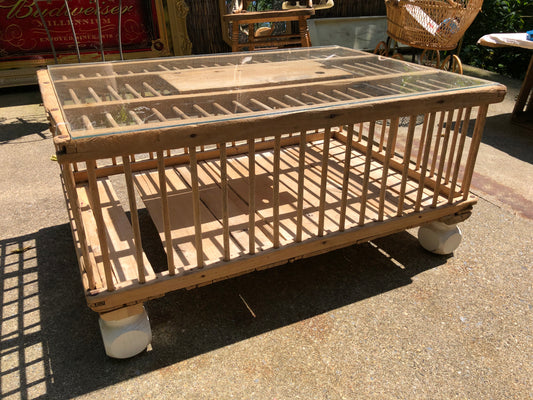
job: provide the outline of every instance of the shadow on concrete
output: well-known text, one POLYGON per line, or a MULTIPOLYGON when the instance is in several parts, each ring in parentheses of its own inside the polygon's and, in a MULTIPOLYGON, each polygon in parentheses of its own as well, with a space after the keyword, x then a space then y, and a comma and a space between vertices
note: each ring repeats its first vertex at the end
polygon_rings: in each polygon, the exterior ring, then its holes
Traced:
POLYGON ((1 98, 0 107, 9 107, 27 105, 34 104, 38 104, 42 103, 40 91, 38 85, 30 85, 26 86, 13 87, 7 88, 7 93, 3 93, 1 98))
POLYGON ((0 116, 0 145, 10 144, 14 141, 25 137, 26 136, 38 135, 38 139, 34 138, 30 140, 26 139, 24 143, 39 141, 47 139, 50 135, 48 131, 49 127, 48 123, 43 123, 41 116, 23 115, 25 116, 17 117, 15 120, 11 119, 6 124, 6 118, 0 116))
POLYGON ((42 398, 65 399, 88 393, 114 384, 246 339, 409 284, 415 275, 445 263, 447 258, 425 252, 411 234, 405 232, 279 267, 257 272, 190 291, 178 291, 147 303, 153 334, 153 348, 129 360, 113 360, 105 355, 98 328, 97 315, 86 307, 69 226, 60 225, 40 230, 34 234, 0 241, 0 284, 6 289, 1 296, 3 324, 8 323, 2 331, 2 358, 7 357, 6 369, 2 370, 2 381, 11 381, 18 376, 18 387, 2 388, 4 395, 17 395, 21 398, 42 398), (256 316, 252 316, 241 296, 256 316), (14 323, 10 330, 9 320, 14 323))
POLYGON ((482 142, 507 154, 512 157, 528 163, 533 164, 533 153, 531 149, 533 146, 533 125, 528 127, 511 123, 511 114, 497 114, 487 118, 484 133, 482 138, 482 142))

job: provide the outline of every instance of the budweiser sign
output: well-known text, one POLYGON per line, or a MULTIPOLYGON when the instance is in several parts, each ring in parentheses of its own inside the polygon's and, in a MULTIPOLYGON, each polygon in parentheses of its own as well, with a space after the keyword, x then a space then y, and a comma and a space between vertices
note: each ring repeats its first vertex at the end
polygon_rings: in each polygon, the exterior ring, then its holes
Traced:
POLYGON ((117 51, 119 46, 119 14, 121 18, 121 39, 124 50, 137 51, 150 48, 154 39, 158 38, 157 23, 154 0, 122 0, 122 7, 119 7, 119 0, 100 0, 97 6, 96 0, 38 0, 38 6, 31 0, 0 0, 0 60, 30 58, 37 55, 48 57, 52 56, 49 33, 57 53, 75 53, 75 42, 70 20, 71 19, 81 53, 96 52, 100 50, 100 34, 98 28, 98 6, 100 12, 101 34, 105 51, 117 51))

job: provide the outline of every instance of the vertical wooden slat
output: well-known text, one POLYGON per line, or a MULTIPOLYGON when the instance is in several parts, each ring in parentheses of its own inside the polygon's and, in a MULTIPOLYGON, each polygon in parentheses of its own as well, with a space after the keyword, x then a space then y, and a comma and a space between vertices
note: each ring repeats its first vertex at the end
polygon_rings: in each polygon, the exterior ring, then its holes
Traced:
MULTIPOLYGON (((442 177, 444 170, 445 163, 451 127, 453 120, 453 110, 449 110, 448 115, 445 132, 442 144, 441 153, 434 192, 432 207, 436 207, 440 191, 442 177)), ((436 158, 436 154, 433 156, 436 158)))
POLYGON ((375 127, 375 120, 370 122, 368 137, 367 142, 367 147, 365 157, 365 168, 363 180, 363 185, 362 189, 360 210, 359 221, 358 225, 363 225, 365 220, 366 204, 368 192, 368 188, 370 172, 371 165, 372 159, 372 150, 374 137, 375 127))
POLYGON ((280 201, 279 203, 280 170, 281 136, 277 135, 274 140, 274 155, 273 178, 273 237, 273 248, 279 248, 280 244, 280 228, 279 213, 279 209, 280 201))
POLYGON ((434 149, 432 156, 431 168, 430 170, 429 177, 433 177, 435 170, 439 152, 439 150, 444 122, 446 112, 445 111, 441 111, 440 113, 440 117, 438 127, 438 129, 435 140, 434 149))
POLYGON ((445 184, 448 184, 450 181, 451 174, 455 152, 457 146, 457 142, 459 135, 459 131, 461 123, 464 110, 462 107, 458 111, 457 116, 455 120, 454 132, 453 137, 451 142, 451 146, 448 158, 448 162, 446 170, 445 180, 445 184))
POLYGON ((455 162, 454 169, 452 177, 452 181, 450 185, 450 191, 448 199, 448 203, 452 203, 454 196, 458 179, 464 147, 470 121, 471 111, 470 107, 466 109, 464 118, 461 129, 461 134, 455 162))
POLYGON ((115 286, 113 280, 113 276, 107 241, 107 237, 105 229, 105 225, 102 214, 100 198, 98 190, 95 167, 96 169, 96 162, 93 160, 86 160, 90 195, 91 197, 91 207, 97 228, 97 233, 101 250, 107 289, 109 291, 115 291, 115 286))
POLYGON ((190 146, 189 149, 192 195, 193 205, 193 214, 195 229, 195 243, 197 258, 197 263, 198 267, 203 267, 204 263, 202 243, 201 218, 200 211, 200 201, 199 188, 198 171, 196 151, 196 146, 190 146))
POLYGON ((298 183, 297 206, 297 223, 296 242, 302 242, 303 215, 303 204, 305 177, 305 162, 307 141, 306 140, 306 131, 300 132, 299 151, 298 183))
POLYGON ((253 138, 248 140, 248 147, 249 169, 249 234, 249 254, 255 254, 255 142, 253 138))
POLYGON ((429 119, 428 114, 425 114, 423 124, 421 136, 420 141, 418 148, 416 165, 416 169, 417 171, 420 167, 420 163, 421 165, 423 151, 421 150, 424 148, 426 135, 428 127, 428 123, 429 119))
POLYGON ((343 182, 341 198, 341 204, 339 224, 339 231, 345 231, 345 224, 347 203, 347 199, 348 187, 351 164, 351 157, 353 136, 354 132, 354 127, 352 123, 348 126, 345 152, 344 165, 343 178, 343 182))
POLYGON ((431 113, 429 118, 428 127, 426 134, 425 143, 422 162, 420 174, 418 191, 415 206, 415 211, 419 211, 421 206, 421 201, 423 194, 425 186, 425 182, 430 153, 436 114, 435 113, 431 113))
POLYGON ((397 214, 400 217, 403 213, 403 207, 405 199, 406 185, 407 184, 409 167, 411 163, 411 156, 414 134, 416 126, 416 122, 417 116, 413 114, 410 118, 404 153, 403 158, 403 167, 401 184, 399 198, 397 214))
POLYGON ((488 108, 488 104, 484 104, 479 106, 477 114, 469 152, 468 157, 465 168, 465 173, 461 188, 463 195, 463 199, 466 200, 468 199, 470 186, 473 174, 473 171, 475 164, 480 144, 486 119, 488 108))
POLYGON ((175 270, 174 258, 172 241, 170 219, 168 203, 167 186, 163 153, 163 150, 158 150, 156 154, 158 169, 159 186, 160 188, 161 196, 162 214, 164 227, 165 247, 167 254, 167 260, 168 270, 170 275, 175 275, 176 271, 175 270))
POLYGON ((383 121, 382 119, 382 124, 381 128, 380 139, 379 145, 378 152, 382 152, 383 150, 384 142, 386 134, 387 122, 389 120, 385 119, 383 121))
POLYGON ((400 118, 396 117, 392 119, 391 118, 389 132, 387 140, 386 154, 385 159, 383 163, 383 170, 381 182, 380 195, 379 201, 378 220, 383 222, 384 214, 384 209, 385 199, 387 188, 387 183, 389 166, 390 160, 393 154, 393 144, 395 141, 399 126, 399 119, 400 118))
POLYGON ((361 142, 363 133, 364 125, 364 124, 362 121, 359 125, 358 140, 358 142, 361 142))
POLYGON ((222 203, 222 212, 223 234, 224 260, 227 261, 230 259, 229 224, 228 197, 228 186, 227 163, 227 158, 226 143, 224 142, 219 144, 220 151, 221 175, 222 203))
POLYGON ((89 289, 96 289, 95 275, 95 267, 93 264, 89 254, 88 244, 82 217, 78 195, 77 194, 75 181, 73 171, 70 164, 63 164, 62 168, 65 184, 69 200, 69 204, 71 207, 82 254, 83 261, 88 281, 89 289))
POLYGON ((134 189, 131 166, 128 155, 123 155, 122 158, 127 189, 131 220, 132 227, 134 235, 135 255, 137 266, 139 283, 145 283, 146 279, 145 278, 144 264, 142 243, 140 230, 139 221, 134 189))
POLYGON ((324 232, 325 210, 325 206, 327 190, 327 178, 328 172, 329 152, 331 133, 331 127, 326 128, 324 133, 323 148, 321 171, 321 180, 320 191, 319 210, 318 233, 319 237, 323 236, 324 232))

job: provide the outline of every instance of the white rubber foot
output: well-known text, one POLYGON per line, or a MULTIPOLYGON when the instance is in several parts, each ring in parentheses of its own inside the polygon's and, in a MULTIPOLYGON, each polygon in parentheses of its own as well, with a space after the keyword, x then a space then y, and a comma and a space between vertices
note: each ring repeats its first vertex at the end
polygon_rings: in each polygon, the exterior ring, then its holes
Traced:
POLYGON ((140 313, 116 320, 103 319, 101 316, 99 320, 100 329, 105 348, 106 354, 110 357, 121 359, 132 357, 144 351, 151 341, 152 337, 151 329, 147 313, 143 307, 140 313))
POLYGON ((435 221, 420 227, 418 231, 418 239, 423 248, 434 253, 443 255, 452 253, 456 250, 460 243, 462 238, 462 233, 456 225, 448 225, 441 222, 435 221))

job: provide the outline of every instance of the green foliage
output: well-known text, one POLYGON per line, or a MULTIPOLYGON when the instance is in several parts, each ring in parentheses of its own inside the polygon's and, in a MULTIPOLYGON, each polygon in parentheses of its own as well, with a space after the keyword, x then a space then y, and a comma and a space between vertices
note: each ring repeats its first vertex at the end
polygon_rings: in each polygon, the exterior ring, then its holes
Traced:
POLYGON ((460 56, 463 63, 493 71, 519 79, 523 78, 532 54, 532 50, 521 49, 514 47, 490 48, 476 44, 477 40, 487 33, 500 33, 523 32, 533 29, 533 0, 484 0, 482 11, 478 15, 476 19, 465 34, 460 56))

